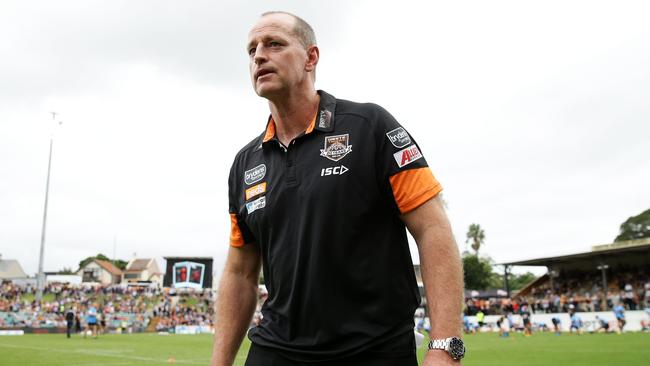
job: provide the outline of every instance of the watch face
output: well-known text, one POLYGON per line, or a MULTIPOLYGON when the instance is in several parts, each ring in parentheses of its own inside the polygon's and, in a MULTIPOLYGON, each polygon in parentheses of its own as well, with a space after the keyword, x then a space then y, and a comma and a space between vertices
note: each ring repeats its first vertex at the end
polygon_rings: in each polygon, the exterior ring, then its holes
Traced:
POLYGON ((453 359, 458 360, 459 360, 463 358, 465 354, 465 349, 463 341, 460 338, 454 337, 450 340, 449 347, 449 353, 453 359))

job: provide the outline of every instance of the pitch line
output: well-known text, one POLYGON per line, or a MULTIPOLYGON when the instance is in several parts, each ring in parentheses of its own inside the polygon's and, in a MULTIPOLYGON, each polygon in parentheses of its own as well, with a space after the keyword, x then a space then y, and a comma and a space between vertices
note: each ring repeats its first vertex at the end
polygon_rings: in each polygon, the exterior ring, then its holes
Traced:
MULTIPOLYGON (((118 355, 111 352, 92 351, 86 350, 64 350, 53 348, 42 347, 24 346, 16 345, 0 344, 0 347, 16 348, 38 350, 46 351, 50 352, 69 353, 74 353, 92 355, 96 356, 111 357, 123 359, 128 359, 142 361, 158 362, 159 363, 168 364, 167 359, 162 359, 138 356, 132 356, 118 355)), ((179 364, 183 364, 204 365, 206 362, 197 362, 189 361, 181 359, 176 359, 175 363, 179 364)))

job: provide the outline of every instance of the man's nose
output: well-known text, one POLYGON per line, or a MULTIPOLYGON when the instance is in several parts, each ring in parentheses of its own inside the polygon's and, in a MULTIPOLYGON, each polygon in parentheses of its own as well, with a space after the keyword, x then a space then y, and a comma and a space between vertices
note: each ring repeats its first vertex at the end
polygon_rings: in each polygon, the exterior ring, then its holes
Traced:
POLYGON ((267 60, 267 56, 265 47, 261 44, 256 47, 254 58, 254 62, 258 64, 267 60))

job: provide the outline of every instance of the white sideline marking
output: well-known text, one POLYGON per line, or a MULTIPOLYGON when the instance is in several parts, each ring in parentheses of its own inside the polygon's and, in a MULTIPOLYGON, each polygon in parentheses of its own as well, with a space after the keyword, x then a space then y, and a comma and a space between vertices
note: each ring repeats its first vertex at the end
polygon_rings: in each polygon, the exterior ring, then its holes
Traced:
MULTIPOLYGON (((74 353, 108 357, 113 357, 123 359, 129 359, 133 360, 157 362, 165 364, 168 364, 167 359, 162 359, 138 356, 132 356, 118 355, 111 351, 106 352, 100 351, 78 350, 73 350, 69 349, 63 350, 61 349, 42 347, 24 346, 16 345, 0 344, 0 347, 17 348, 39 350, 51 352, 68 353, 74 353)), ((205 365, 205 362, 199 362, 191 361, 180 359, 176 359, 175 363, 184 364, 205 365)))
POLYGON ((102 363, 89 363, 86 361, 80 361, 82 362, 72 363, 70 365, 92 366, 110 366, 129 365, 133 365, 133 363, 131 362, 118 361, 116 362, 107 361, 102 363))

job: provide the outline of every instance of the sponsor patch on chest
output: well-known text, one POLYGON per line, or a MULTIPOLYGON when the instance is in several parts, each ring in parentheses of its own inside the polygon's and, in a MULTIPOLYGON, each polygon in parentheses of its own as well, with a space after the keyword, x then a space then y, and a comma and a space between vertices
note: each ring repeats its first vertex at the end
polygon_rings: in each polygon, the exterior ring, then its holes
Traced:
POLYGON ((247 189, 246 188, 245 194, 246 200, 250 200, 249 199, 264 193, 266 192, 266 182, 262 182, 262 183, 256 185, 247 189))
POLYGON ((423 157, 416 145, 414 145, 399 151, 396 153, 394 155, 395 160, 400 168, 401 168, 423 157))
POLYGON ((410 144, 411 144, 411 139, 407 132, 401 127, 396 128, 396 129, 389 131, 386 135, 393 146, 398 148, 402 148, 410 144))
POLYGON ((349 143, 349 134, 343 134, 345 135, 326 136, 324 140, 324 149, 319 150, 321 151, 320 157, 321 156, 325 157, 333 161, 337 161, 341 159, 351 152, 352 147, 349 143))
POLYGON ((250 185, 259 181, 263 179, 265 175, 266 171, 266 167, 264 163, 246 171, 245 172, 244 180, 246 184, 246 185, 250 185))
POLYGON ((325 176, 338 175, 342 175, 348 171, 349 171, 349 169, 343 165, 339 165, 341 166, 331 167, 321 169, 321 177, 325 176))
POLYGON ((246 203, 247 212, 249 215, 256 210, 264 208, 266 204, 266 198, 267 197, 263 196, 253 201, 246 203))

